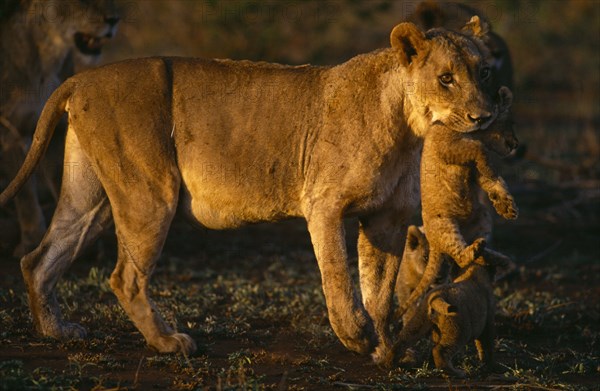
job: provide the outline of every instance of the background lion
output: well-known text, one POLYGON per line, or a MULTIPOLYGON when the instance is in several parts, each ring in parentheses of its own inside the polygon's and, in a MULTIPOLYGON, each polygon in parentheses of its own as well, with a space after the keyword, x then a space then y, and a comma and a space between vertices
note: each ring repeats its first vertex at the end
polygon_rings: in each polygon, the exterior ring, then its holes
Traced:
MULTIPOLYGON (((0 174, 6 179, 13 178, 24 159, 39 114, 45 102, 55 88, 75 71, 75 67, 83 67, 96 61, 105 42, 113 36, 118 19, 112 0, 105 0, 90 2, 79 0, 38 1, 34 0, 4 0, 0 7, 0 174)), ((15 256, 21 256, 30 251, 40 242, 46 228, 34 181, 29 181, 15 199, 16 212, 20 228, 21 242, 15 250, 15 256)))

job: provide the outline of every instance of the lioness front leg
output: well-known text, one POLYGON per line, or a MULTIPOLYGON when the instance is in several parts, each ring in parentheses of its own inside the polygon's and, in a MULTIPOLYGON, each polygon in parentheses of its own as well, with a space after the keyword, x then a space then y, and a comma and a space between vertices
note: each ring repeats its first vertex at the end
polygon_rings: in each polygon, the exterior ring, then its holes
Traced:
POLYGON ((317 209, 313 208, 311 212, 307 217, 308 229, 310 233, 313 246, 321 273, 323 291, 325 296, 330 324, 341 342, 349 349, 362 354, 371 353, 377 344, 377 339, 372 321, 358 297, 349 272, 341 211, 333 211, 327 207, 317 209))
POLYGON ((407 226, 400 223, 398 216, 389 212, 361 218, 358 243, 360 282, 364 306, 372 319, 380 342, 372 355, 374 362, 383 363, 387 358, 392 347, 392 342, 390 334, 390 320, 392 308, 393 293, 406 236, 407 226))

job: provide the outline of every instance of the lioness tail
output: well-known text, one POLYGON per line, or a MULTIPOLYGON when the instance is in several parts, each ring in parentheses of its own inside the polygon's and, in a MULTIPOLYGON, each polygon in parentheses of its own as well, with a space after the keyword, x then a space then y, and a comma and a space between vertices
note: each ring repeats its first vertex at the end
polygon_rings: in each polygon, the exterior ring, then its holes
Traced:
POLYGON ((44 154, 48 146, 56 126, 65 110, 67 100, 71 95, 75 84, 71 81, 67 81, 55 90, 46 103, 38 121, 32 140, 31 146, 22 165, 17 174, 4 191, 0 195, 0 206, 4 205, 15 196, 31 175, 44 154))

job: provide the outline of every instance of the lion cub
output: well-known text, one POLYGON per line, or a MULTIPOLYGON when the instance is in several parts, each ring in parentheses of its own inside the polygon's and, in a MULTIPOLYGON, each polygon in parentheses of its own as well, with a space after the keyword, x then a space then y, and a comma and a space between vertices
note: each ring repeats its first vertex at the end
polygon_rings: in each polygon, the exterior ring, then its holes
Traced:
POLYGON ((485 245, 485 239, 479 235, 470 246, 466 244, 462 231, 477 231, 476 225, 485 211, 481 201, 479 186, 487 194, 498 214, 507 219, 515 219, 518 214, 517 207, 504 181, 489 165, 487 148, 500 155, 506 155, 516 148, 518 142, 514 134, 510 108, 512 104, 512 92, 506 87, 501 87, 498 92, 499 104, 499 117, 489 128, 470 133, 458 133, 440 125, 433 126, 425 137, 421 165, 421 189, 423 225, 429 244, 429 261, 419 285, 415 288, 408 299, 401 302, 395 317, 401 317, 425 292, 439 273, 445 254, 449 255, 463 269, 482 255, 485 245))
POLYGON ((434 344, 433 356, 436 367, 458 377, 465 377, 464 371, 455 368, 452 363, 452 359, 456 352, 470 341, 474 339, 479 358, 489 368, 494 368, 495 364, 493 353, 495 333, 494 317, 495 313, 495 301, 492 284, 496 265, 503 265, 506 259, 504 255, 491 251, 484 257, 480 257, 480 262, 472 263, 451 283, 439 286, 430 291, 422 302, 416 308, 413 316, 404 326, 394 347, 393 352, 404 353, 408 347, 431 331, 434 344))
POLYGON ((467 246, 459 229, 459 222, 470 218, 474 203, 478 203, 477 194, 470 184, 470 178, 474 175, 477 183, 488 195, 499 215, 508 219, 516 219, 518 211, 504 181, 491 167, 486 149, 502 152, 510 151, 516 147, 514 135, 506 139, 505 135, 512 132, 509 110, 512 103, 512 92, 506 87, 501 87, 498 93, 500 100, 500 116, 492 128, 471 133, 459 133, 441 125, 432 126, 425 137, 422 156, 421 173, 422 218, 431 248, 449 255, 463 268, 473 261, 481 252, 485 243, 484 239, 479 239, 467 246))

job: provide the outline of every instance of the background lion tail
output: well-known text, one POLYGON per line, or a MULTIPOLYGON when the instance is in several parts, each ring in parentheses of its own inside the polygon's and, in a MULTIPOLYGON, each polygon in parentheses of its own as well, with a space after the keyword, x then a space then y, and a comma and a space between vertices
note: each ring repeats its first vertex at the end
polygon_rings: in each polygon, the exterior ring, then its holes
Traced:
POLYGON ((56 126, 65 110, 67 100, 71 95, 75 84, 71 81, 67 81, 55 90, 46 103, 38 121, 32 140, 31 146, 22 165, 17 174, 4 191, 0 195, 0 206, 4 205, 14 197, 29 178, 44 154, 50 142, 56 126))

